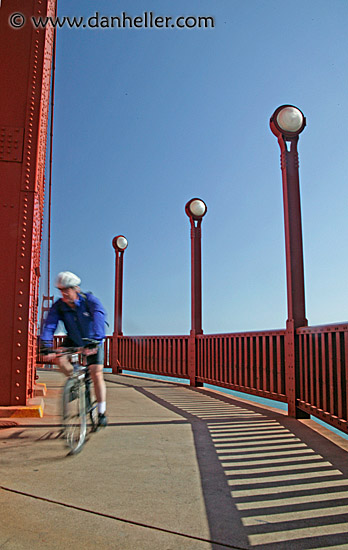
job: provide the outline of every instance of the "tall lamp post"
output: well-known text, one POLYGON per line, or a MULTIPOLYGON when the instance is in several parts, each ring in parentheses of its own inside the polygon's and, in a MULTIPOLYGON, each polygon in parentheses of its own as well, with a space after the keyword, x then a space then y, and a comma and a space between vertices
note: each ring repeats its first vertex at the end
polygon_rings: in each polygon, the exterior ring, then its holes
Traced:
POLYGON ((305 305, 302 228, 299 182, 299 164, 297 146, 299 135, 306 126, 306 120, 303 114, 298 108, 291 105, 284 105, 276 109, 270 120, 270 129, 277 138, 281 151, 281 164, 283 187, 284 219, 286 258, 287 290, 288 317, 286 325, 285 356, 285 365, 288 402, 288 414, 295 417, 308 416, 296 408, 299 375, 296 348, 296 328, 308 325, 306 317, 305 305))
POLYGON ((114 336, 123 336, 122 327, 122 301, 123 279, 123 256, 124 252, 128 245, 128 241, 123 235, 119 235, 114 238, 112 242, 113 247, 115 250, 115 297, 114 320, 114 336))
POLYGON ((304 277, 302 231, 298 165, 299 166, 297 147, 299 135, 306 126, 306 120, 302 112, 294 106, 285 105, 280 107, 275 111, 270 120, 270 126, 273 133, 278 139, 281 151, 281 165, 283 185, 284 218, 286 254, 287 288, 288 314, 288 321, 294 321, 294 329, 308 324, 306 317, 305 307, 304 277))
POLYGON ((201 257, 201 226, 202 220, 207 211, 207 206, 201 199, 193 198, 185 205, 185 211, 190 220, 191 226, 191 333, 192 335, 201 334, 203 333, 202 326, 202 280, 201 257))
POLYGON ((202 326, 202 279, 201 256, 201 226, 202 220, 207 211, 207 206, 201 199, 193 198, 185 205, 185 211, 190 220, 191 228, 191 325, 190 336, 188 346, 188 372, 190 380, 190 385, 195 386, 202 386, 203 384, 197 381, 196 344, 196 336, 203 333, 202 326))

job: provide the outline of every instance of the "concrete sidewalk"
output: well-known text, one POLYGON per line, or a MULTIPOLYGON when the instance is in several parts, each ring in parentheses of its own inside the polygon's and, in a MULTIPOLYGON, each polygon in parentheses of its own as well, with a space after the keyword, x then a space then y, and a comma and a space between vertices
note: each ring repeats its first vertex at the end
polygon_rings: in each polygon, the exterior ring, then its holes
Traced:
POLYGON ((0 507, 0 550, 65 549, 175 550, 268 549, 348 549, 348 442, 312 422, 290 419, 279 411, 230 398, 220 393, 134 377, 107 374, 109 427, 91 436, 80 454, 70 458, 60 436, 60 396, 63 379, 57 372, 40 372, 40 381, 48 386, 43 418, 0 419, 0 507))

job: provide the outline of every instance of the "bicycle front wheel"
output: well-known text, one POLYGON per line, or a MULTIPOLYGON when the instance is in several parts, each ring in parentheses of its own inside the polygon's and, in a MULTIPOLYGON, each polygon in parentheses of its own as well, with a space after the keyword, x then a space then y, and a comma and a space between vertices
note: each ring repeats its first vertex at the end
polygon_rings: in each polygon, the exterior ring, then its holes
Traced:
POLYGON ((63 427, 66 443, 70 450, 70 454, 75 454, 80 451, 85 441, 87 428, 85 394, 85 386, 84 381, 79 379, 76 376, 68 379, 64 387, 63 396, 63 427))
POLYGON ((85 392, 86 400, 86 413, 88 417, 88 414, 90 418, 91 428, 92 432, 96 431, 98 427, 98 411, 97 402, 95 398, 94 393, 92 390, 92 384, 90 379, 86 377, 85 382, 86 394, 85 392))

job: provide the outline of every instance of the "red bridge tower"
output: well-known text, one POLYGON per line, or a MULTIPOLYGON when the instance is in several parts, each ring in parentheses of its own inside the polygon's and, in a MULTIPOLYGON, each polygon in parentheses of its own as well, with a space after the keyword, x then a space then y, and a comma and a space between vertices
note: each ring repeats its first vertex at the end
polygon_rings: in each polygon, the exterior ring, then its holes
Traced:
POLYGON ((54 28, 36 29, 30 17, 55 16, 56 0, 2 0, 0 10, 0 207, 0 244, 1 264, 0 273, 1 295, 0 318, 1 349, 0 386, 0 406, 26 405, 33 392, 36 346, 36 330, 40 268, 40 256, 44 195, 44 180, 47 128, 54 28))

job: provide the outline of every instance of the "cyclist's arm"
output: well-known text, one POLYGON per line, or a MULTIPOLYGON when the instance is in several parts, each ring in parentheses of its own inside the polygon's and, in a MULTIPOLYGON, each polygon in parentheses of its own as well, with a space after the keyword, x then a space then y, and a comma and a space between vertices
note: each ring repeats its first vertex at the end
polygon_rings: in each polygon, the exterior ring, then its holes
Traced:
POLYGON ((100 301, 94 296, 91 301, 92 325, 92 332, 89 336, 93 339, 101 341, 105 338, 105 311, 100 301))
POLYGON ((55 302, 49 311, 42 330, 40 337, 41 344, 46 344, 52 347, 53 343, 53 337, 59 321, 60 320, 58 310, 55 302))

